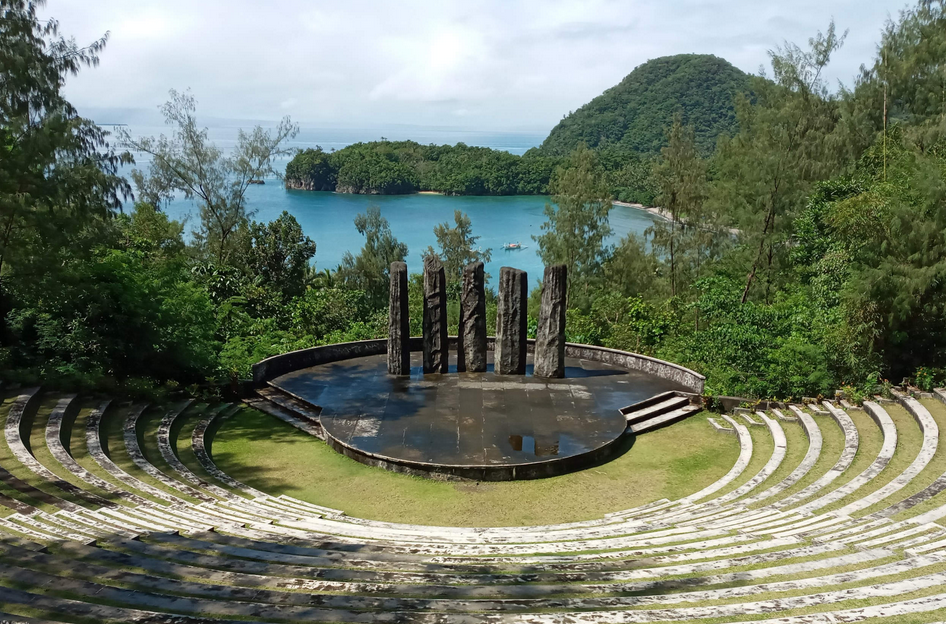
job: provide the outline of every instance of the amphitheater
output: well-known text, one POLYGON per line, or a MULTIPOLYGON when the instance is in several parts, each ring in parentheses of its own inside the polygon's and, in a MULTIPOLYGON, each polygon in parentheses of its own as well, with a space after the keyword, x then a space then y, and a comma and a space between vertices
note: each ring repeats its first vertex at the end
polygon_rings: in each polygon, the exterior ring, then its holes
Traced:
POLYGON ((839 401, 809 402, 733 413, 692 415, 708 436, 725 436, 738 450, 738 459, 722 479, 684 497, 621 509, 591 520, 555 525, 494 528, 423 526, 372 521, 282 495, 271 495, 234 480, 214 463, 211 438, 218 425, 240 410, 261 409, 320 439, 324 434, 308 409, 291 398, 269 391, 247 405, 222 403, 198 407, 187 399, 155 406, 85 396, 80 418, 76 396, 10 386, 3 389, 4 440, 0 442, 0 503, 6 510, 0 522, 0 620, 23 622, 601 622, 718 622, 761 621, 775 623, 888 621, 926 623, 946 620, 946 447, 938 433, 946 424, 946 393, 900 392, 855 406, 839 401), (158 427, 142 427, 145 413, 158 427))

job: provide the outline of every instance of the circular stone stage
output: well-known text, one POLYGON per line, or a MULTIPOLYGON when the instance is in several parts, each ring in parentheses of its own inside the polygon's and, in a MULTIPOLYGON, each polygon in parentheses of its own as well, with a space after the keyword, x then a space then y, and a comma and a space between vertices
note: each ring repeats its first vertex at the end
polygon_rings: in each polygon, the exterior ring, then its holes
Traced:
POLYGON ((337 451, 366 464, 380 466, 390 470, 438 478, 494 481, 548 477, 580 469, 611 459, 628 448, 627 421, 619 409, 672 389, 687 391, 685 385, 651 374, 584 359, 567 358, 565 379, 534 379, 531 353, 526 376, 494 375, 490 350, 487 373, 456 373, 455 351, 451 353, 451 366, 449 374, 422 374, 420 353, 412 353, 411 377, 389 376, 384 355, 367 355, 295 370, 271 380, 271 384, 303 401, 321 408, 320 418, 327 442, 337 451))

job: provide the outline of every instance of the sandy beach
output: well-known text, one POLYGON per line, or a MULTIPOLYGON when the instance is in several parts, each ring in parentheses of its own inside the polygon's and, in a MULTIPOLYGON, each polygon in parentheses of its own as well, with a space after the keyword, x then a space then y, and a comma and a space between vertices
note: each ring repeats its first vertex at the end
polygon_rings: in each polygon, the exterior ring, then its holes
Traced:
POLYGON ((638 203, 624 202, 614 200, 611 205, 633 208, 645 211, 649 213, 669 221, 670 220, 670 216, 668 212, 661 208, 655 207, 647 207, 638 203))

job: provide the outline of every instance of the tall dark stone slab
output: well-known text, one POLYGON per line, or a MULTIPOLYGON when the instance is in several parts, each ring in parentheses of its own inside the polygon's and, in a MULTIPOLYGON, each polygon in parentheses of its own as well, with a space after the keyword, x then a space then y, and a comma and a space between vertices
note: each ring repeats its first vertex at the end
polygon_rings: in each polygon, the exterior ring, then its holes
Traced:
POLYGON ((525 374, 526 366, 527 314, 528 285, 526 272, 514 268, 504 267, 500 271, 499 296, 497 307, 497 323, 494 353, 494 369, 497 374, 525 374))
POLYGON ((487 371, 487 336, 486 313, 485 276, 484 263, 474 261, 463 270, 458 345, 458 371, 483 372, 487 371))
POLYGON ((442 263, 436 256, 429 256, 424 263, 424 297, 423 320, 423 367, 424 373, 447 373, 449 368, 447 322, 447 299, 445 273, 442 263))
POLYGON ((410 338, 408 294, 408 274, 407 265, 403 262, 392 262, 390 269, 390 286, 387 359, 388 373, 394 375, 410 375, 410 338))
POLYGON ((534 356, 534 376, 545 378, 562 378, 565 373, 565 338, 567 279, 567 267, 563 265, 556 265, 545 268, 534 356))

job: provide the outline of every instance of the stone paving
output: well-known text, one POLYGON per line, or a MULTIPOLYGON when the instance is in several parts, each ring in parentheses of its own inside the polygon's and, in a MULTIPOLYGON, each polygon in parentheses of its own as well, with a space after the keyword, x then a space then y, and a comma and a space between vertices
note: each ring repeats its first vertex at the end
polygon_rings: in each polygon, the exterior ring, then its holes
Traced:
MULTIPOLYGON (((571 358, 565 360, 566 378, 542 379, 531 375, 531 355, 526 377, 504 376, 493 373, 493 353, 487 355, 487 372, 476 374, 455 373, 455 356, 448 375, 423 374, 421 355, 414 353, 410 376, 389 376, 385 355, 369 356, 296 371, 273 380, 271 385, 320 409, 319 422, 326 433, 342 445, 373 457, 451 466, 507 466, 580 456, 612 443, 622 436, 627 425, 619 409, 650 397, 657 392, 684 389, 676 383, 615 366, 571 358)), ((285 420, 286 404, 275 410, 251 400, 251 404, 285 420)))
MULTIPOLYGON (((922 442, 904 446, 887 408, 875 401, 864 406, 885 442, 866 470, 844 480, 859 450, 860 433, 844 407, 826 401, 815 410, 802 406, 711 418, 720 430, 706 423, 706 435, 730 434, 741 452, 731 470, 716 482, 679 500, 661 500, 587 521, 532 527, 431 527, 349 518, 343 512, 283 496, 271 496, 233 480, 214 464, 206 437, 239 406, 179 404, 169 407, 119 406, 104 399, 92 402, 84 435, 90 456, 104 471, 95 475, 78 464, 61 438, 75 413, 75 397, 41 394, 36 388, 17 391, 4 424, 6 442, 19 466, 0 466, 0 505, 13 512, 0 520, 0 618, 21 622, 425 622, 447 624, 514 622, 639 622, 750 619, 775 624, 846 622, 906 617, 912 622, 941 623, 946 605, 946 528, 934 522, 946 516, 946 475, 930 473, 938 453, 940 422, 924 404, 937 399, 897 398, 922 433, 922 442), (139 445, 140 415, 150 408, 157 423, 158 457, 146 458, 139 445), (788 466, 789 428, 797 426, 808 446, 803 458, 788 466), (103 442, 102 419, 113 412, 125 421, 122 436, 103 442), (43 466, 23 439, 44 440, 55 466, 43 466), (879 489, 868 485, 891 468, 899 453, 912 458, 879 489), (123 443, 135 466, 123 470, 110 459, 108 451, 123 443), (824 452, 825 433, 844 439, 844 449, 832 457, 824 452), (751 462, 758 453, 753 436, 772 440, 764 461, 751 462), (190 452, 207 474, 196 476, 181 458, 190 452), (179 445, 172 432, 184 428, 191 444, 179 445), (822 511, 838 501, 852 501, 835 511, 822 511), (91 491, 113 494, 119 505, 91 491), (866 517, 853 516, 870 509, 880 509, 866 517), (18 480, 9 470, 33 476, 18 480), (55 475, 69 473, 72 484, 55 475)), ((319 431, 307 409, 281 414, 315 437, 319 431)))

